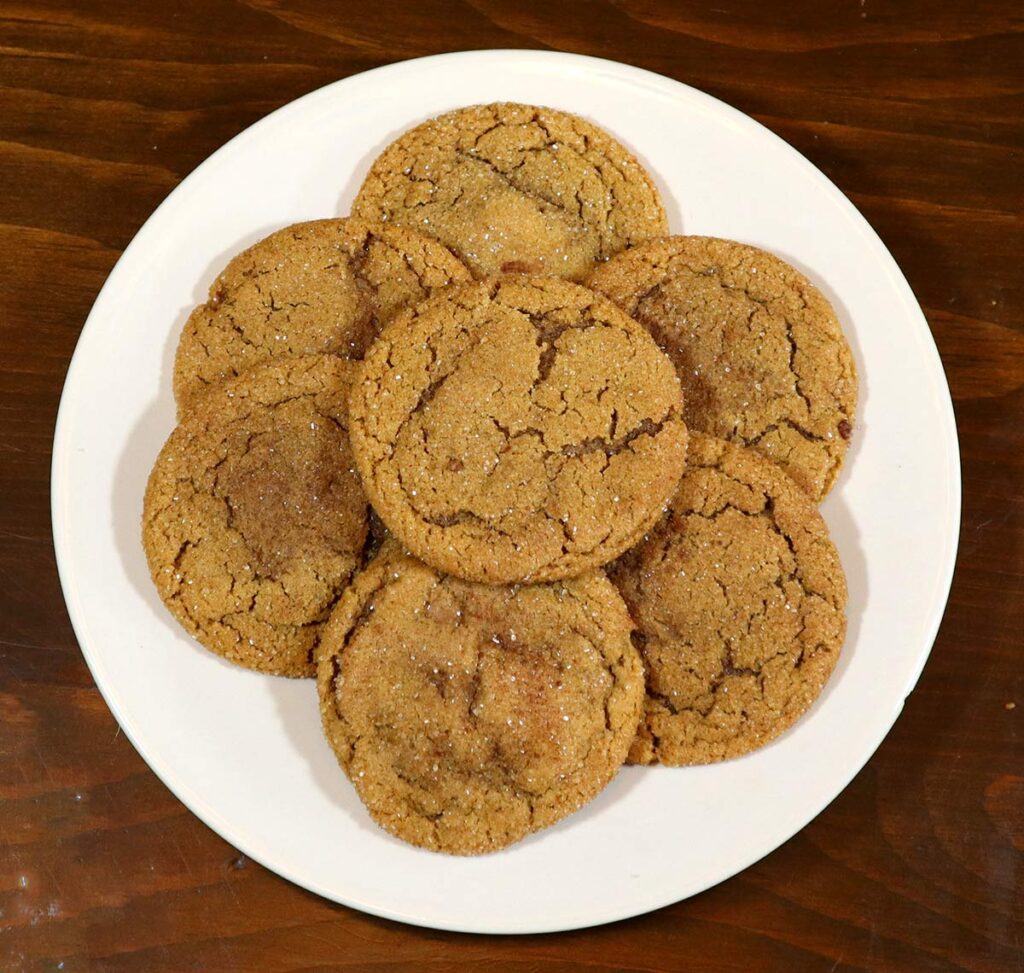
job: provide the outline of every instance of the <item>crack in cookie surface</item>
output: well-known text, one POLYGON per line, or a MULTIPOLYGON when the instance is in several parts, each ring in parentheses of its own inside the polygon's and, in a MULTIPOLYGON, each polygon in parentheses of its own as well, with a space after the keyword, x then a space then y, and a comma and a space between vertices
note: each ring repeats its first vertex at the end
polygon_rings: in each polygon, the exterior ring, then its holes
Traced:
POLYGON ((348 218, 312 221, 283 228, 233 258, 211 287, 209 300, 192 311, 179 339, 174 374, 175 395, 181 407, 211 384, 230 378, 253 366, 283 355, 335 354, 345 358, 360 359, 379 329, 401 306, 420 300, 447 283, 469 280, 469 272, 454 255, 438 243, 410 230, 348 218))
POLYGON ((241 665, 284 675, 313 675, 310 653, 320 627, 365 556, 368 510, 348 443, 346 398, 353 366, 326 356, 264 365, 197 398, 189 414, 168 439, 151 473, 144 504, 143 538, 150 569, 162 599, 186 629, 205 646, 241 665))
POLYGON ((845 632, 846 587, 838 555, 812 502, 788 477, 753 451, 696 433, 692 435, 686 472, 665 516, 638 546, 619 559, 609 573, 625 599, 639 628, 634 638, 647 667, 646 715, 629 757, 634 762, 678 765, 728 759, 767 743, 794 722, 817 697, 837 661, 845 632))
POLYGON ((686 396, 685 418, 692 429, 754 447, 777 463, 816 499, 823 499, 841 469, 852 427, 858 393, 853 357, 831 306, 804 276, 772 254, 743 244, 703 237, 675 237, 648 243, 616 257, 595 271, 587 282, 640 321, 675 362, 686 396))
POLYGON ((318 683, 325 732, 342 765, 377 822, 401 838, 435 850, 466 854, 494 851, 573 812, 598 793, 615 774, 634 735, 644 696, 641 660, 629 642, 630 621, 624 603, 601 572, 594 572, 569 582, 529 586, 484 586, 461 581, 431 570, 390 540, 343 598, 320 637, 318 683))
POLYGON ((399 316, 381 335, 363 364, 351 398, 353 446, 366 489, 383 521, 413 552, 441 570, 478 581, 507 582, 568 577, 611 560, 641 536, 672 493, 684 466, 686 437, 678 380, 671 365, 644 330, 604 299, 576 285, 554 279, 504 278, 452 289, 399 316))
POLYGON ((603 260, 622 249, 667 231, 664 209, 654 184, 635 157, 612 137, 579 117, 545 108, 512 104, 473 106, 427 121, 390 144, 373 164, 352 208, 356 215, 409 226, 438 239, 460 256, 479 278, 502 272, 546 273, 581 280, 595 260, 603 260))

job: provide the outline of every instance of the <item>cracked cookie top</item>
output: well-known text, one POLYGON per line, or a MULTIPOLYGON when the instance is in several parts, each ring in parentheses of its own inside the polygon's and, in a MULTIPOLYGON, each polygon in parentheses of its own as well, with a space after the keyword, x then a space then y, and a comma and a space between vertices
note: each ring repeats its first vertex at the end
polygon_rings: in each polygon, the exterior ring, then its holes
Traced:
POLYGON ((512 272, 549 274, 575 280, 584 278, 593 264, 643 240, 668 232, 662 201, 650 177, 634 156, 610 135, 575 115, 537 106, 501 103, 464 108, 430 120, 398 137, 374 162, 353 205, 352 214, 411 227, 442 242, 465 261, 476 277, 512 272))
POLYGON ((395 226, 377 225, 359 219, 326 219, 292 225, 274 233, 233 258, 210 288, 209 300, 192 311, 179 340, 174 372, 174 393, 181 408, 200 390, 270 359, 285 355, 331 354, 358 360, 380 327, 399 307, 422 300, 435 288, 470 279, 469 271, 445 248, 418 233, 395 226))
POLYGON ((352 444, 365 489, 385 525, 418 557, 446 573, 479 582, 545 581, 577 575, 622 554, 654 522, 675 489, 684 466, 686 438, 679 381, 671 364, 644 329, 604 298, 580 286, 557 279, 514 276, 454 287, 395 317, 366 354, 350 397, 352 444))
POLYGON ((572 813, 595 796, 616 774, 634 736, 644 700, 641 660, 630 642, 631 622, 621 598, 600 570, 567 582, 525 586, 481 586, 441 574, 406 554, 390 539, 369 567, 358 575, 325 627, 317 652, 321 714, 327 738, 374 820, 397 837, 428 849, 456 854, 476 854, 497 850, 572 813))
POLYGON ((803 275, 774 255, 745 244, 712 238, 679 236, 651 242, 615 257, 592 274, 587 285, 605 294, 646 327, 676 364, 686 396, 686 420, 690 428, 754 448, 778 464, 818 501, 828 493, 840 470, 853 428, 858 385, 853 358, 831 305, 803 275))
POLYGON ((631 763, 700 764, 732 758, 762 746, 788 728, 814 702, 835 666, 845 635, 846 584, 838 554, 811 499, 779 469, 752 450, 692 432, 686 471, 666 516, 609 571, 638 627, 633 637, 645 663, 647 683, 646 713, 630 753, 631 763))
POLYGON ((143 539, 150 570, 160 596, 181 624, 206 647, 240 665, 281 675, 313 676, 311 652, 320 628, 362 560, 368 532, 368 505, 355 470, 348 439, 346 398, 354 365, 326 355, 274 361, 222 384, 198 398, 164 445, 150 476, 144 500, 143 539))

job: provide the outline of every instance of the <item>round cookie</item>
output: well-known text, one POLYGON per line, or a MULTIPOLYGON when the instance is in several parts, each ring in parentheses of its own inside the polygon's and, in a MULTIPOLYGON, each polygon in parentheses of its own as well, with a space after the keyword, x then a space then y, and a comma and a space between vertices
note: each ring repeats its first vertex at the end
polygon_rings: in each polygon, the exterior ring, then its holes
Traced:
POLYGON ((735 757, 762 746, 791 726, 819 695, 838 658, 845 635, 846 583, 838 555, 813 501, 777 467, 752 450, 692 432, 686 472, 668 513, 639 545, 619 560, 610 572, 639 628, 633 638, 644 659, 648 684, 645 716, 630 752, 630 762, 681 765, 709 763, 735 757))
POLYGON ((374 162, 353 205, 352 214, 411 227, 436 238, 462 258, 477 278, 508 272, 549 274, 575 280, 583 280, 593 263, 643 240, 668 232, 664 208, 653 182, 636 158, 609 134, 577 116, 545 107, 501 103, 464 108, 430 120, 398 137, 374 162))
POLYGON ((327 219, 292 225, 274 233, 233 258, 211 288, 208 302, 194 309, 180 336, 174 371, 174 391, 180 407, 201 389, 280 355, 332 354, 359 359, 382 323, 400 307, 421 300, 433 290, 451 282, 471 279, 468 271, 448 250, 422 235, 394 226, 382 226, 355 219, 327 219))
POLYGON ((604 298, 565 280, 516 276, 454 287, 396 316, 366 354, 350 399, 352 445, 367 494, 388 529, 418 557, 440 570, 475 582, 504 583, 569 578, 613 559, 641 537, 673 493, 684 466, 686 437, 678 378, 669 359, 660 352, 648 333, 604 298))
POLYGON ((678 236, 649 243, 613 258, 593 273, 587 285, 603 293, 647 327, 676 364, 686 396, 686 420, 690 428, 752 447, 776 462, 818 501, 828 493, 840 470, 852 431, 857 394, 854 360, 831 305, 804 276, 774 255, 745 244, 711 238, 678 236))
POLYGON ((354 581, 324 629, 317 653, 322 722, 328 740, 374 820, 397 837, 425 848, 455 854, 479 854, 502 848, 565 817, 593 798, 617 774, 636 731, 644 696, 642 664, 630 641, 631 622, 621 598, 600 570, 568 582, 529 586, 481 586, 440 574, 408 555, 392 540, 354 581))
POLYGON ((346 399, 354 364, 329 356, 295 357, 266 364, 201 395, 165 443, 150 476, 144 500, 143 541, 151 573, 163 601, 183 626, 207 648, 245 667, 288 676, 313 676, 312 649, 321 626, 363 559, 369 510, 356 473, 348 439, 346 399))

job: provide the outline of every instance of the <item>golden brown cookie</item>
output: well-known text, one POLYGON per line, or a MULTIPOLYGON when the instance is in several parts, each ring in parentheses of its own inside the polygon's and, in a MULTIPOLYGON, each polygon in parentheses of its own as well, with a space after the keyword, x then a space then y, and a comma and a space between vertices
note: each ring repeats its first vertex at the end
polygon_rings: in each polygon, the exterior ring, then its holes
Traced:
POLYGON ((182 625, 206 647, 240 665, 284 676, 312 676, 311 650, 323 622, 360 564, 367 535, 368 505, 356 474, 348 440, 346 400, 354 364, 329 356, 287 358, 266 364, 199 396, 165 444, 150 476, 144 502, 143 539, 151 573, 163 601, 182 625))
POLYGON ((201 389, 280 355, 330 354, 359 359, 382 323, 400 307, 424 299, 433 289, 470 278, 469 272, 451 253, 431 239, 395 226, 382 226, 355 219, 328 219, 292 225, 276 232, 233 258, 211 287, 209 300, 191 313, 179 341, 174 373, 174 390, 180 407, 201 389))
POLYGON ((838 658, 845 635, 846 583, 838 555, 813 501, 786 475, 755 451, 692 432, 686 472, 666 517, 609 571, 639 628, 633 636, 647 667, 646 715, 630 753, 630 762, 681 765, 706 763, 735 757, 764 745, 792 725, 820 693, 838 658))
POLYGON ((510 272, 549 274, 576 280, 586 277, 592 263, 668 230, 663 206, 653 182, 636 158, 609 134, 573 114, 536 106, 501 103, 465 108, 434 118, 403 134, 383 151, 371 168, 353 205, 353 215, 411 227, 436 238, 461 257, 477 277, 510 272))
POLYGON ((365 489, 382 521, 414 554, 442 571, 479 582, 544 581, 574 576, 609 561, 641 537, 673 493, 684 465, 686 439, 678 377, 646 331, 604 298, 574 284, 554 278, 506 277, 452 288, 393 318, 366 355, 350 398, 352 443, 365 489))
POLYGON ((529 586, 484 586, 442 575, 406 554, 392 539, 346 592, 324 630, 317 652, 321 714, 327 739, 375 821, 398 838, 432 850, 462 855, 495 851, 561 819, 592 799, 616 774, 635 734, 643 703, 643 671, 630 639, 631 622, 621 598, 600 570, 568 582, 529 586))
POLYGON ((818 501, 827 494, 840 470, 853 429, 857 384, 853 358, 831 305, 804 276, 774 255, 744 244, 711 238, 678 236, 648 243, 614 258, 594 272, 587 285, 603 293, 647 327, 676 364, 686 396, 686 420, 690 428, 752 447, 774 460, 818 501))

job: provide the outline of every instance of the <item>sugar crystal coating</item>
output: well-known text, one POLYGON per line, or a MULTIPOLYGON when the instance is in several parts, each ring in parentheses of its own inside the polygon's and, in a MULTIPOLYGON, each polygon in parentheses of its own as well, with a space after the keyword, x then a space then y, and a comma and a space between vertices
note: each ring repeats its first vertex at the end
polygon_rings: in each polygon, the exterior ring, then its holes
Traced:
POLYGON ((321 714, 327 738, 372 816, 388 831, 419 846, 457 854, 475 854, 497 850, 570 814, 595 796, 619 770, 635 732, 643 700, 643 668, 629 637, 631 622, 621 599, 600 571, 566 582, 526 586, 475 585, 433 571, 390 540, 344 596, 323 633, 317 652, 321 714))
POLYGON ((641 241, 668 232, 664 210, 652 180, 632 154, 607 133, 576 115, 536 106, 502 103, 464 108, 430 120, 403 134, 383 151, 371 168, 352 208, 355 215, 411 227, 444 243, 479 277, 514 272, 554 275, 575 280, 583 279, 593 263, 641 241))
POLYGON ((347 395, 353 364, 324 355, 270 362, 197 397, 167 441, 151 473, 144 500, 143 541, 153 578, 162 599, 181 624, 206 647, 241 665, 281 675, 312 676, 310 652, 323 622, 364 557, 369 509, 356 472, 347 433, 347 395))
POLYGON ((672 366, 644 330, 605 299, 579 286, 552 278, 507 277, 452 288, 394 318, 362 362, 350 399, 352 444, 367 493, 384 523, 417 555, 440 570, 480 582, 542 581, 572 576, 611 560, 641 536, 674 491, 685 462, 686 428, 682 422, 679 383, 672 366))
POLYGON ((189 398, 214 384, 270 359, 291 355, 330 354, 358 360, 385 321, 404 305, 421 300, 437 288, 469 278, 469 272, 443 245, 412 231, 350 218, 318 220, 284 227, 233 258, 211 287, 209 300, 192 311, 179 340, 174 375, 175 394, 180 407, 188 404, 189 398))
POLYGON ((813 501, 785 474, 754 451, 693 432, 689 449, 687 470, 664 518, 609 570, 639 628, 633 638, 644 659, 647 676, 646 714, 630 754, 631 762, 679 765, 713 762, 740 755, 765 744, 789 727, 815 700, 836 664, 845 634, 846 583, 838 555, 813 501))
POLYGON ((776 256, 745 244, 704 237, 673 237, 645 244, 616 257, 594 271, 587 284, 606 295, 647 328, 675 363, 686 395, 685 419, 696 430, 755 448, 778 464, 817 500, 824 498, 840 471, 852 429, 858 391, 854 361, 833 309, 819 291, 801 274, 776 256))

